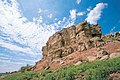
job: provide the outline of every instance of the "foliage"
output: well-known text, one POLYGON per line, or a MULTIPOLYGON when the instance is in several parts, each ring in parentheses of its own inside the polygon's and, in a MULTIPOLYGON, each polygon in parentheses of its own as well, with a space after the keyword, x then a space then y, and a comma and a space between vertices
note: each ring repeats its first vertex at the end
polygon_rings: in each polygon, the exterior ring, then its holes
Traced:
POLYGON ((33 71, 27 71, 23 73, 21 73, 21 72, 8 75, 6 78, 2 79, 0 79, 1 80, 76 80, 74 79, 82 80, 80 79, 87 80, 108 80, 108 77, 107 76, 112 73, 117 71, 120 70, 120 58, 114 58, 116 59, 112 59, 104 61, 98 61, 84 64, 76 66, 72 65, 68 66, 55 69, 44 70, 35 72, 33 71))
POLYGON ((22 66, 20 70, 18 71, 23 72, 28 71, 33 67, 27 64, 26 66, 22 66))

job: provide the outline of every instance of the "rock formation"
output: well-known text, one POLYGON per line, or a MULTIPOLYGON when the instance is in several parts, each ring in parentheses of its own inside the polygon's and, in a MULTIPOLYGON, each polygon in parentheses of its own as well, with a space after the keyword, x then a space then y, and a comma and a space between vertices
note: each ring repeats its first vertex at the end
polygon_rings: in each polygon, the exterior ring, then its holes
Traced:
MULTIPOLYGON (((86 22, 88 21, 84 21, 75 26, 70 26, 72 27, 62 29, 61 31, 57 32, 50 37, 45 46, 44 45, 42 49, 43 55, 43 59, 36 63, 36 64, 33 70, 44 69, 51 67, 56 67, 71 64, 75 64, 75 65, 83 63, 81 62, 89 61, 93 61, 98 59, 100 60, 104 60, 109 58, 109 54, 111 58, 116 57, 116 55, 119 55, 120 53, 115 53, 111 55, 109 53, 111 52, 107 52, 107 49, 110 50, 107 48, 105 49, 104 45, 108 43, 116 40, 120 45, 119 41, 120 41, 120 33, 115 33, 115 35, 105 35, 107 36, 102 35, 101 30, 101 29, 100 25, 91 25, 86 22)), ((116 49, 120 49, 120 46, 119 47, 116 49)))
POLYGON ((85 21, 81 23, 76 26, 77 27, 73 26, 68 28, 65 28, 59 32, 55 33, 54 35, 50 37, 46 44, 47 45, 42 48, 43 54, 43 59, 47 58, 51 58, 50 61, 53 59, 58 57, 61 58, 70 54, 78 50, 81 51, 89 49, 95 47, 100 46, 100 45, 96 43, 99 42, 100 42, 101 34, 102 36, 101 31, 101 29, 99 25, 91 25, 87 24, 87 22, 85 21))

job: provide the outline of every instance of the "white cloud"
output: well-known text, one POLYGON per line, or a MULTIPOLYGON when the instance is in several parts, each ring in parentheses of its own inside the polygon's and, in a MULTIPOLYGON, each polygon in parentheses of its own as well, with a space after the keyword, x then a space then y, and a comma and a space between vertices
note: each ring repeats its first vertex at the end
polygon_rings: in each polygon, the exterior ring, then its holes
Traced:
POLYGON ((36 22, 37 21, 36 25, 38 23, 42 23, 43 22, 43 18, 44 17, 40 16, 36 18, 33 18, 33 22, 36 22))
POLYGON ((87 11, 91 11, 91 9, 89 8, 87 8, 87 11))
POLYGON ((72 9, 74 10, 70 10, 70 15, 71 19, 76 19, 76 9, 72 9))
POLYGON ((17 51, 25 53, 27 52, 29 54, 36 54, 32 52, 35 52, 33 51, 29 48, 24 48, 14 45, 10 44, 12 43, 7 43, 1 40, 0 41, 0 46, 3 47, 7 48, 14 51, 17 51))
MULTIPOLYGON (((12 1, 12 5, 8 5, 9 3, 5 1, 0 1, 0 26, 3 28, 0 28, 2 32, 8 34, 11 40, 13 40, 19 43, 30 47, 31 48, 23 48, 19 46, 14 45, 9 43, 5 43, 4 41, 0 42, 0 46, 2 46, 8 48, 12 50, 16 50, 21 51, 25 53, 29 53, 27 52, 34 53, 32 54, 39 52, 40 54, 40 50, 43 45, 45 45, 46 42, 49 37, 50 36, 55 32, 54 27, 52 27, 49 25, 43 24, 39 24, 42 23, 42 16, 38 17, 40 18, 36 18, 35 17, 34 22, 28 22, 26 18, 22 16, 20 10, 19 12, 18 3, 17 4, 16 0, 10 0, 12 1)), ((40 13, 40 10, 39 11, 40 13)))
MULTIPOLYGON (((0 29, 2 32, 0 33, 4 33, 10 36, 8 37, 10 38, 6 37, 10 40, 7 41, 11 41, 13 40, 23 45, 28 46, 30 47, 26 48, 23 47, 19 46, 18 46, 15 44, 9 43, 11 42, 7 42, 3 41, 0 37, 0 46, 2 46, 11 50, 16 51, 20 51, 24 53, 28 53, 29 52, 30 54, 41 53, 41 49, 43 45, 45 45, 46 42, 50 36, 61 28, 61 29, 65 27, 69 27, 69 26, 73 25, 76 19, 77 14, 75 8, 74 10, 70 10, 70 16, 69 18, 63 17, 63 19, 58 21, 58 22, 51 24, 48 25, 43 22, 43 18, 40 14, 40 16, 36 18, 33 18, 33 22, 28 21, 27 18, 22 15, 18 7, 19 4, 15 1, 17 0, 10 0, 12 1, 12 5, 8 5, 9 3, 5 1, 0 1, 0 29)), ((41 13, 42 11, 42 9, 39 9, 38 13, 41 13)), ((50 14, 49 17, 52 18, 52 14, 50 14)))
POLYGON ((71 11, 70 9, 70 18, 72 19, 76 19, 77 16, 83 16, 86 12, 85 11, 81 12, 77 12, 76 9, 72 9, 71 11))
POLYGON ((57 19, 58 18, 53 19, 56 21, 57 19))
POLYGON ((81 1, 82 0, 76 0, 76 1, 78 5, 81 1))
MULTIPOLYGON (((119 26, 120 20, 117 20, 119 21, 115 24, 117 25, 115 25, 111 28, 110 33, 113 34, 116 32, 116 30, 119 26)), ((117 31, 118 32, 120 33, 120 31, 117 31)))
POLYGON ((113 34, 116 27, 117 26, 113 26, 110 31, 111 34, 113 34))
POLYGON ((86 13, 84 12, 79 12, 78 11, 77 16, 82 16, 86 13))
POLYGON ((58 25, 60 25, 62 21, 58 21, 58 25))
POLYGON ((38 13, 41 13, 42 11, 42 9, 39 9, 38 13))
POLYGON ((48 17, 51 18, 53 17, 53 14, 49 14, 48 17))
POLYGON ((91 8, 91 6, 87 8, 87 11, 91 11, 92 6, 91 8))
POLYGON ((26 66, 26 63, 23 62, 21 63, 21 62, 12 62, 8 60, 6 61, 5 60, 0 60, 0 62, 3 62, 3 65, 2 66, 0 66, 0 71, 1 73, 5 73, 5 72, 13 72, 13 71, 18 71, 21 68, 21 66, 26 66), (8 65, 4 65, 4 63, 8 65), (5 62, 6 62, 6 63, 5 62))
POLYGON ((98 3, 94 9, 90 11, 90 14, 89 12, 87 16, 89 17, 86 18, 87 22, 89 22, 91 24, 97 24, 97 22, 101 17, 102 10, 109 4, 106 3, 98 3))
POLYGON ((68 27, 74 25, 76 20, 77 16, 79 17, 83 16, 86 12, 85 11, 81 12, 77 12, 77 10, 76 9, 72 9, 71 11, 70 9, 70 16, 69 17, 71 18, 67 19, 67 20, 65 24, 63 25, 66 25, 68 27))
POLYGON ((70 9, 70 14, 69 18, 65 17, 63 17, 63 20, 59 20, 57 24, 55 25, 59 27, 59 26, 62 28, 66 28, 71 26, 74 25, 75 21, 77 16, 76 9, 72 9, 71 11, 70 9), (61 27, 61 26, 62 26, 63 27, 61 27))

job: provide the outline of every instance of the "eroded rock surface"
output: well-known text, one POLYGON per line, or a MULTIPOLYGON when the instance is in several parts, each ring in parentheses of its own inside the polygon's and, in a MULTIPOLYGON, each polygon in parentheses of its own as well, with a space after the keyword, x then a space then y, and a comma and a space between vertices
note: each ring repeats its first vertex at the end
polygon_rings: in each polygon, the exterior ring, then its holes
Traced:
POLYGON ((61 58, 70 54, 78 50, 81 51, 83 51, 91 48, 96 47, 100 44, 97 43, 102 39, 100 39, 102 34, 101 33, 101 29, 99 25, 91 25, 89 24, 85 21, 81 23, 76 26, 68 27, 70 28, 65 28, 59 32, 55 33, 54 35, 50 37, 46 44, 46 46, 44 46, 42 50, 43 52, 43 58, 51 57, 53 59, 58 57, 61 58))
POLYGON ((55 68, 57 67, 66 65, 71 64, 76 64, 74 65, 82 64, 82 62, 93 61, 100 59, 98 60, 105 60, 110 58, 119 57, 120 53, 112 53, 117 51, 118 52, 117 50, 120 50, 120 33, 115 33, 114 35, 110 34, 106 35, 102 35, 101 30, 101 29, 100 25, 91 25, 84 21, 75 26, 70 26, 72 27, 62 29, 61 31, 57 32, 50 37, 45 46, 44 45, 42 49, 43 55, 43 59, 36 63, 34 70, 44 69, 45 68, 49 66, 50 67, 55 68), (111 49, 111 46, 113 47, 115 48, 111 49))

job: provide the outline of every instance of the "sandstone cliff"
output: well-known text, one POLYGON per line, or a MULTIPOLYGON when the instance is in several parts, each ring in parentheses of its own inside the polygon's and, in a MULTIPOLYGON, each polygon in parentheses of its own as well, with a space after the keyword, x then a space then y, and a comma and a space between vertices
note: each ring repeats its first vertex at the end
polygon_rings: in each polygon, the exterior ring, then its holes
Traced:
POLYGON ((44 45, 42 49, 43 55, 43 56, 42 60, 38 61, 33 69, 34 70, 36 70, 48 68, 50 67, 55 68, 57 67, 66 65, 71 64, 77 65, 86 62, 97 60, 103 60, 116 57, 120 57, 120 33, 115 33, 115 35, 110 34, 108 35, 102 35, 101 30, 101 29, 100 25, 91 25, 84 21, 75 26, 70 26, 72 27, 62 29, 61 31, 57 32, 50 37, 45 46, 44 45), (113 49, 111 48, 114 47, 113 49))

